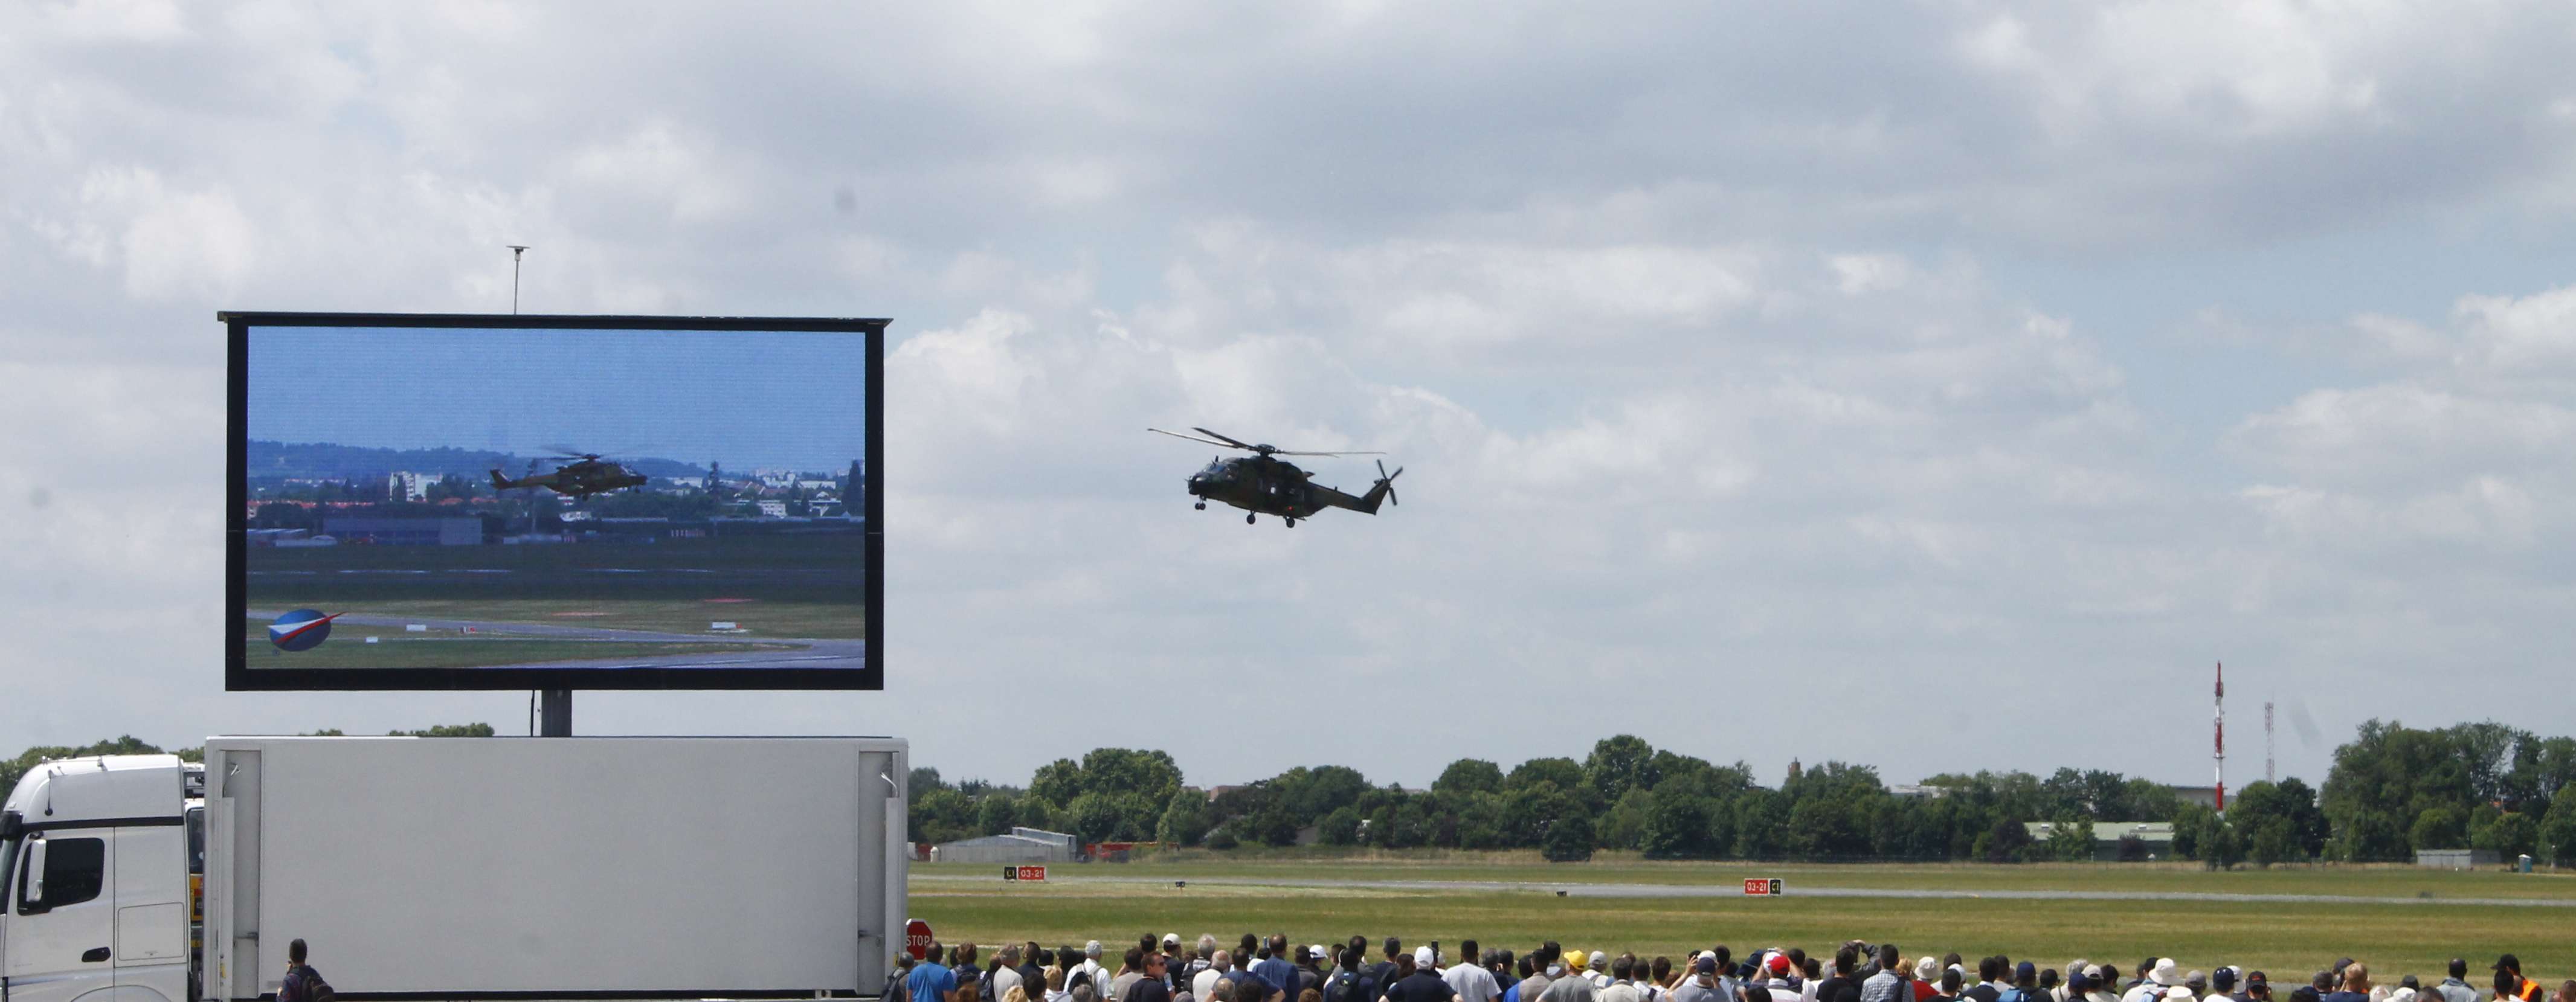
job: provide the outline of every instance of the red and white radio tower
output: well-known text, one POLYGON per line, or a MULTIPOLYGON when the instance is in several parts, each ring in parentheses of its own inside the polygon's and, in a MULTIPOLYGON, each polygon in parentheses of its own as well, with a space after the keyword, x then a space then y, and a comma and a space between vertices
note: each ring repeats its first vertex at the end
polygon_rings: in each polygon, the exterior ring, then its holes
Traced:
POLYGON ((2215 789, 2215 809, 2223 813, 2226 807, 2226 793, 2224 767, 2225 754, 2224 735, 2224 696, 2223 663, 2218 663, 2215 690, 2214 751, 2216 784, 2215 789))

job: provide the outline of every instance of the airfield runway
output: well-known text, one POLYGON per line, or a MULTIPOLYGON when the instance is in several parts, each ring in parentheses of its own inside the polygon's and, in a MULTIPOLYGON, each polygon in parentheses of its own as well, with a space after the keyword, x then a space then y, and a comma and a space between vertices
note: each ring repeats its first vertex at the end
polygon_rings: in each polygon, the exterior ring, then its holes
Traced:
MULTIPOLYGON (((2575 898, 2417 897, 2113 890, 2106 891, 2013 889, 1987 890, 1904 888, 1801 887, 1792 882, 1783 887, 1784 896, 1845 898, 1976 899, 2368 904, 2576 909, 2575 898)), ((1451 892, 1557 892, 1573 898, 1744 898, 1740 885, 1712 884, 1577 883, 1281 877, 1187 877, 1186 883, 1196 886, 1357 889, 1451 892)), ((1050 874, 1049 883, 1153 885, 1172 886, 1174 878, 1050 874)), ((989 884, 992 878, 947 874, 915 874, 909 878, 915 885, 947 881, 989 884)))
MULTIPOLYGON (((517 623, 350 613, 341 615, 335 623, 398 628, 418 624, 430 630, 460 634, 470 630, 479 635, 550 638, 571 641, 714 644, 793 644, 803 649, 786 651, 683 654, 612 660, 571 660, 484 666, 495 668, 570 668, 608 670, 639 668, 751 668, 858 669, 866 666, 867 641, 859 639, 824 639, 682 633, 611 629, 573 625, 517 623)), ((247 609, 246 616, 272 620, 287 610, 247 609)))

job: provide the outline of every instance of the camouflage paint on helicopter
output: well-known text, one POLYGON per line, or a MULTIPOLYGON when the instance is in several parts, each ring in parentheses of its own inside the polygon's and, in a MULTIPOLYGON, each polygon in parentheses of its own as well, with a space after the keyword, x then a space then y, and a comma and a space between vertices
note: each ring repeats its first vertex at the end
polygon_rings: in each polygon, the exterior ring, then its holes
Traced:
POLYGON ((1251 525, 1262 513, 1281 517, 1288 527, 1331 506, 1375 515, 1382 501, 1396 501, 1390 482, 1404 471, 1401 467, 1390 474, 1379 461, 1380 476, 1366 495, 1356 496, 1311 482, 1311 474, 1277 456, 1383 455, 1372 451, 1334 452, 1288 451, 1265 444, 1246 443, 1203 428, 1192 428, 1207 438, 1148 428, 1154 432, 1193 441, 1248 451, 1255 455, 1230 459, 1217 458, 1187 481, 1188 492, 1198 500, 1194 507, 1203 510, 1212 499, 1247 511, 1246 522, 1251 525))
POLYGON ((578 503, 593 495, 620 489, 642 487, 648 479, 615 462, 604 461, 599 454, 559 450, 562 459, 572 460, 547 473, 530 475, 516 480, 508 479, 496 468, 490 472, 496 492, 510 489, 543 487, 573 498, 578 503))

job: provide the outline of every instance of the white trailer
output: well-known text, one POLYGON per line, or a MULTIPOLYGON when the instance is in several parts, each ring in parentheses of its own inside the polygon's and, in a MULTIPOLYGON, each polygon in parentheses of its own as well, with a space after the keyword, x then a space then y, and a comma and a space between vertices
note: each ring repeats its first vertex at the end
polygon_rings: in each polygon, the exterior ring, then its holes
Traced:
POLYGON ((165 755, 73 760, 34 770, 9 797, 0 828, 10 907, 0 918, 0 966, 9 1002, 245 1002, 276 997, 291 939, 307 941, 312 965, 349 999, 857 998, 881 993, 905 918, 905 742, 883 738, 606 738, 482 739, 221 737, 208 740, 200 801, 189 798, 191 767, 165 755), (189 904, 202 905, 202 946, 190 950, 189 904))

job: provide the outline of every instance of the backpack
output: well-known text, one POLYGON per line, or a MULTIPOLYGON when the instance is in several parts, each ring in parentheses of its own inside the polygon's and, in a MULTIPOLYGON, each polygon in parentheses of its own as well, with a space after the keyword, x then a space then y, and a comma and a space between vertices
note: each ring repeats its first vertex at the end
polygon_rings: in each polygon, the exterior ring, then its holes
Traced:
POLYGON ((280 988, 280 1002, 335 1002, 336 994, 334 990, 312 966, 306 965, 297 968, 289 982, 280 988), (291 1001, 286 996, 286 989, 289 984, 297 989, 291 1001))
POLYGON ((1374 1002, 1374 1000, 1361 1000, 1356 998, 1355 994, 1361 983, 1361 976, 1355 971, 1344 969, 1337 969, 1326 984, 1322 992, 1322 1002, 1374 1002))

